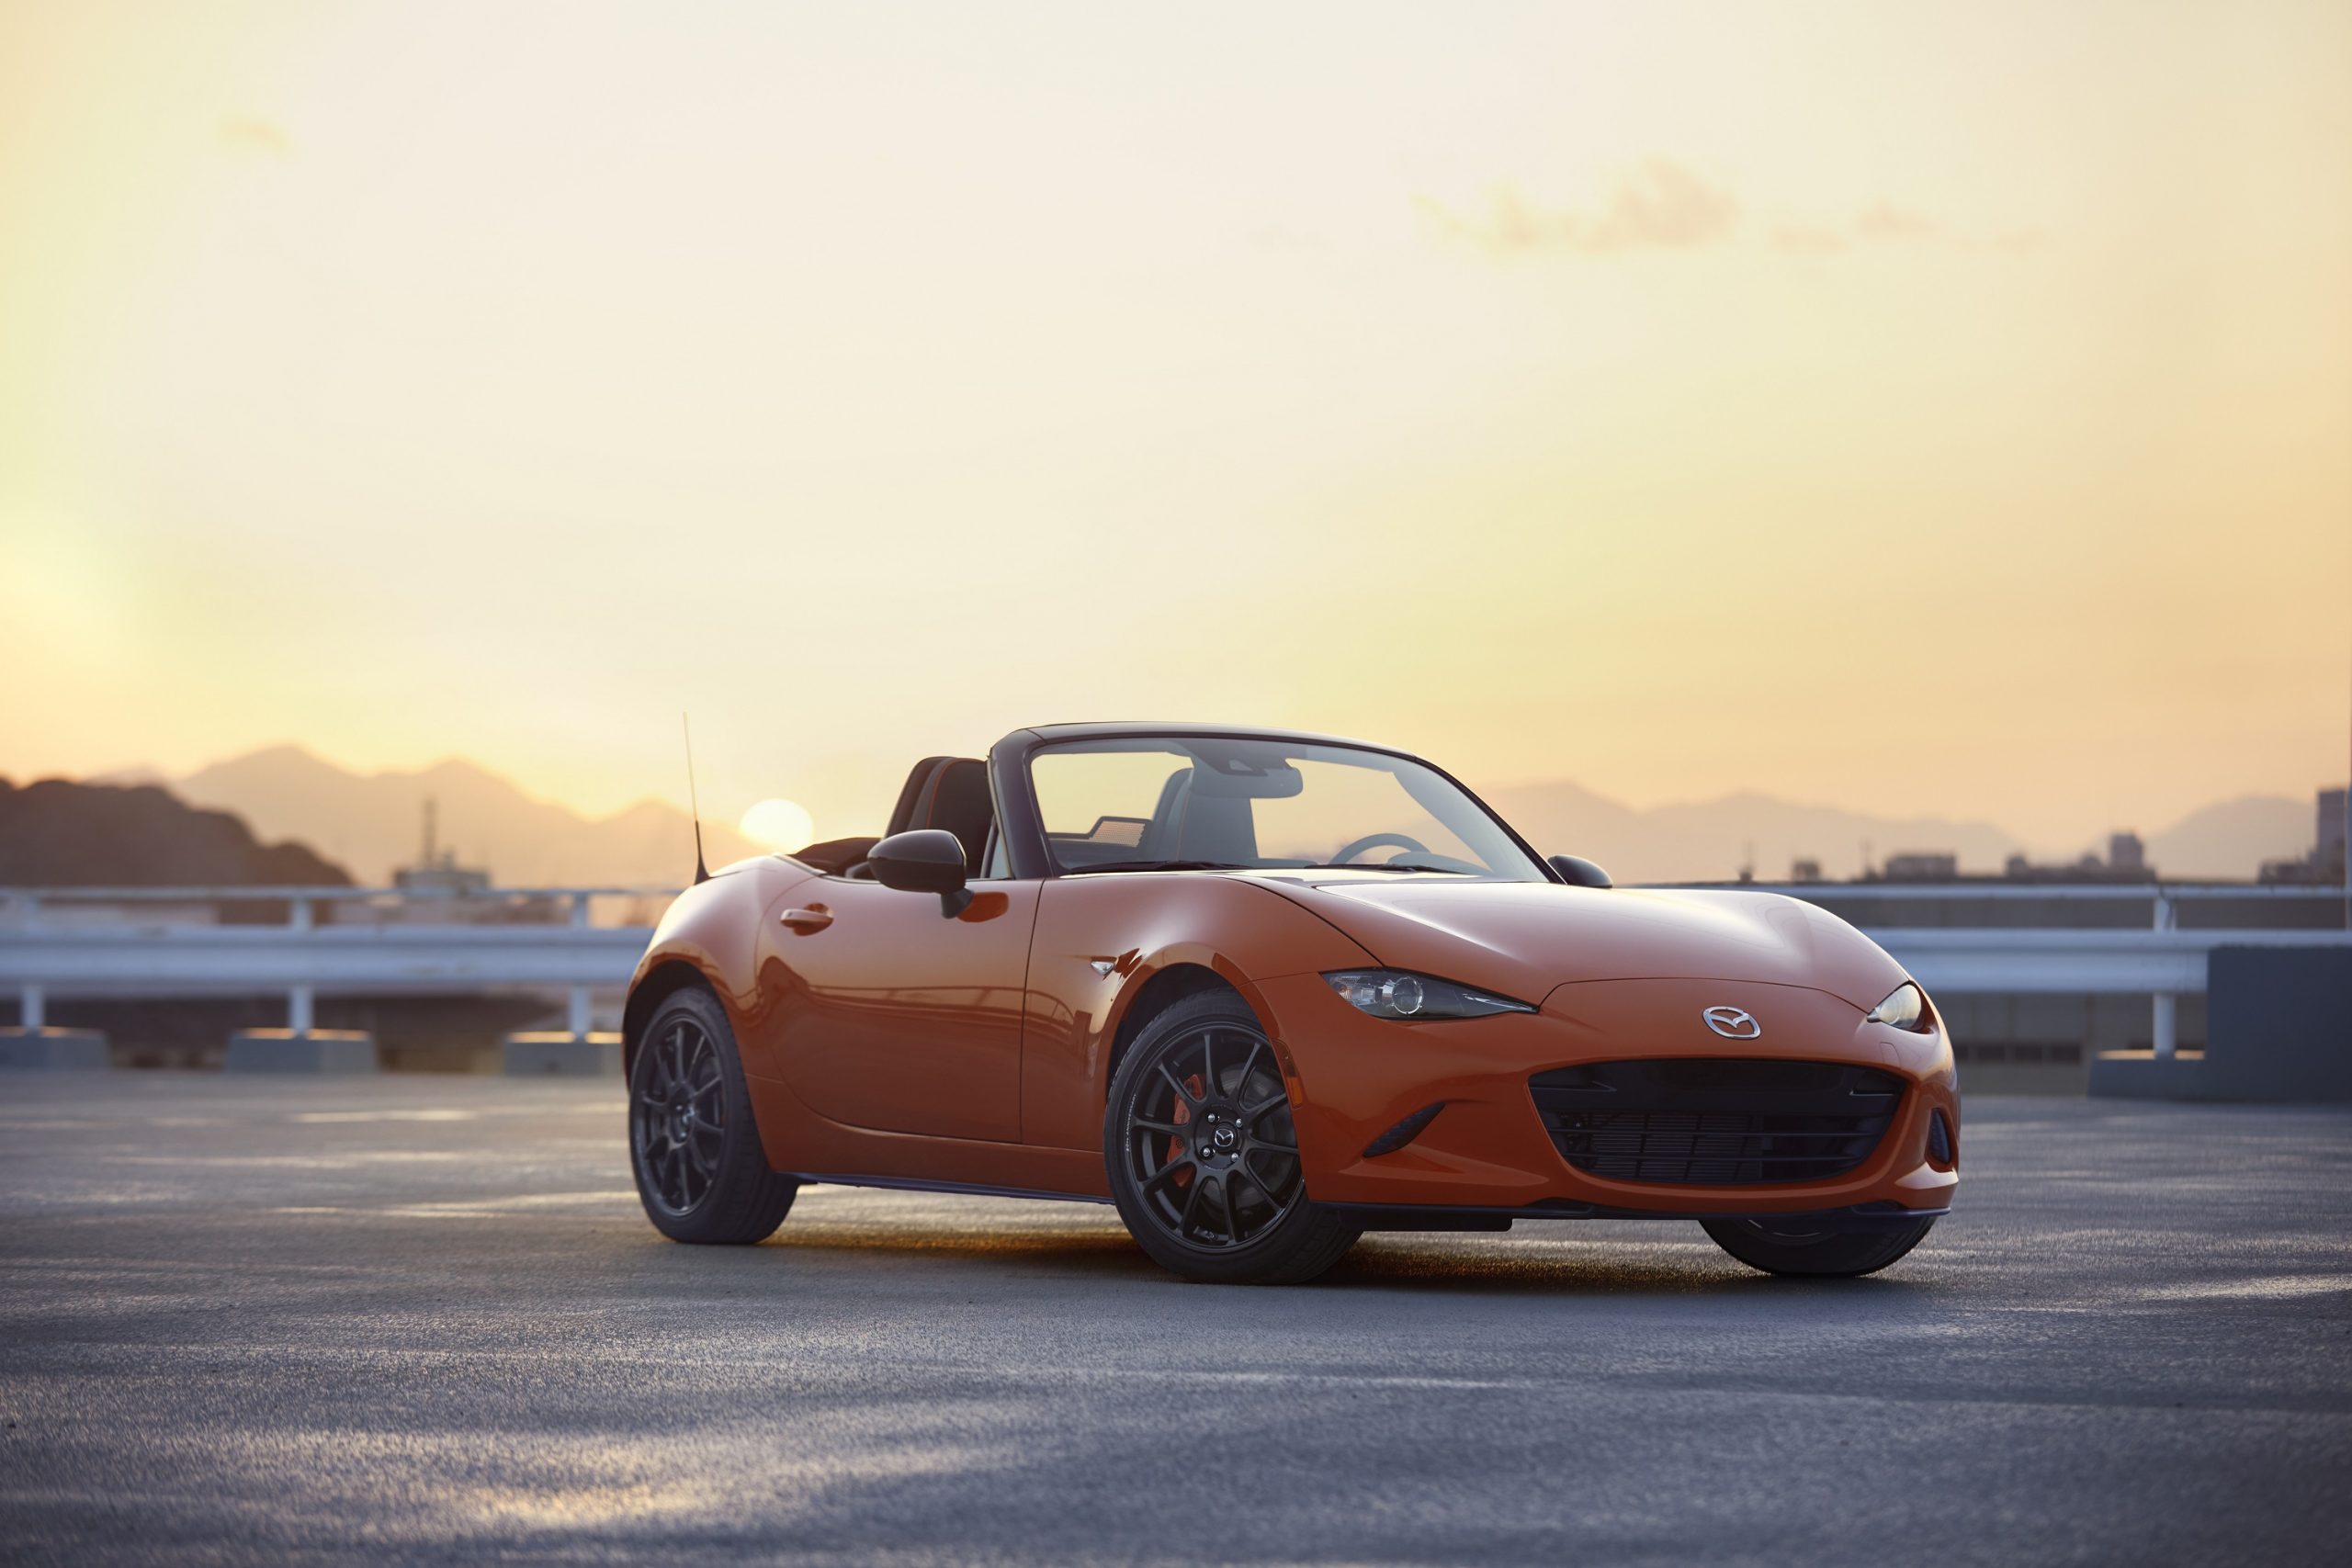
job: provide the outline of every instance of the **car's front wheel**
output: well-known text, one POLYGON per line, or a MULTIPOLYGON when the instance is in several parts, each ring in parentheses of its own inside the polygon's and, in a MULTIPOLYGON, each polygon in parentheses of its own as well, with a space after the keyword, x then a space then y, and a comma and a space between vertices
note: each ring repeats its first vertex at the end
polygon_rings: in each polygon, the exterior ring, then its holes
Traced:
POLYGON ((729 1021, 715 996, 691 986, 664 1000, 645 1031, 630 1066, 628 1118, 631 1163, 641 1201, 650 1219, 665 1236, 687 1243, 742 1245, 761 1241, 779 1226, 797 1195, 797 1180, 769 1169, 759 1137, 729 1021))
POLYGON ((1807 1230, 1803 1224, 1736 1219, 1702 1221, 1705 1232, 1729 1255, 1750 1267, 1777 1275, 1798 1277, 1857 1277, 1883 1269, 1905 1256, 1928 1234, 1936 1221, 1932 1217, 1905 1224, 1865 1230, 1807 1230))
POLYGON ((1285 1084, 1272 1044, 1246 1003, 1231 992, 1210 992, 1179 1000, 1147 1024, 1115 1074, 1106 1106, 1104 1140, 1109 1185, 1123 1219, 1137 1244, 1159 1263, 1185 1278, 1203 1282, 1265 1284, 1303 1282, 1323 1273, 1351 1247, 1362 1232, 1339 1212, 1307 1200, 1285 1084))

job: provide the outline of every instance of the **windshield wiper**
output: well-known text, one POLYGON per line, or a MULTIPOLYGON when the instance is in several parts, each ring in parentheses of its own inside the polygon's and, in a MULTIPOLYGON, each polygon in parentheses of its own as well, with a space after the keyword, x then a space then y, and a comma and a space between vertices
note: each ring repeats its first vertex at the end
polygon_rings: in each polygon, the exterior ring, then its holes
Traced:
POLYGON ((1356 863, 1326 863, 1309 866, 1302 869, 1340 869, 1358 871, 1475 875, 1483 874, 1453 867, 1386 863, 1365 864, 1356 863))
POLYGON ((1135 860, 1073 866, 1066 868, 1062 874, 1077 874, 1097 873, 1261 869, 1238 863, 1200 860, 1135 860))

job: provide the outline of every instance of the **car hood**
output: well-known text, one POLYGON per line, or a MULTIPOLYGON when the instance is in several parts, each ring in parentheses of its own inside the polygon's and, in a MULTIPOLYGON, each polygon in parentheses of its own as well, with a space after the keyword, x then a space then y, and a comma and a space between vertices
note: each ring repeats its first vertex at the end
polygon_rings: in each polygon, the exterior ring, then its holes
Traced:
POLYGON ((1310 908, 1376 956, 1381 964, 1486 987, 1535 1003, 1562 984, 1620 979, 1696 978, 1808 987, 1828 992, 1867 1011, 1908 976, 1892 957, 1856 928, 1814 905, 1776 894, 1724 890, 1594 889, 1547 884, 1488 882, 1447 875, 1268 877, 1282 892, 1310 908))

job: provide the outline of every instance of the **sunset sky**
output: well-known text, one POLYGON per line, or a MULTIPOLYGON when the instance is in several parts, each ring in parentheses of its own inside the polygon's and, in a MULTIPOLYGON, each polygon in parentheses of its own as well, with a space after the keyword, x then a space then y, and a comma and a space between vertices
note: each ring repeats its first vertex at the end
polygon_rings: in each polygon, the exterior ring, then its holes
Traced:
POLYGON ((1305 726, 1419 747, 1481 785, 1561 777, 1643 807, 1744 788, 1875 811, 1989 818, 2053 849, 2246 792, 2301 795, 2346 775, 2352 695, 2352 5, 2288 4, 1015 6, 0 4, 0 775, 194 766, 278 740, 368 769, 464 755, 583 810, 684 795, 677 714, 693 710, 707 807, 788 795, 836 833, 874 826, 909 762, 1039 720, 1147 716, 1305 726))

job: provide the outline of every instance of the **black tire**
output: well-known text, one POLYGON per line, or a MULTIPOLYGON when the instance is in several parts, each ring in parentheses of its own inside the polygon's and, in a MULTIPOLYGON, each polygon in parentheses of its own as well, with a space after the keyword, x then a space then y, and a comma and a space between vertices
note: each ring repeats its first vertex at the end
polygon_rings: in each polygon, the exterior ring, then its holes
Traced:
POLYGON ((763 1151, 729 1023, 715 996, 691 986, 668 998, 653 1015, 637 1049, 630 1074, 628 1115, 630 1162, 642 1204, 654 1226, 673 1240, 694 1244, 744 1245, 759 1242, 775 1231, 792 1205, 799 1182, 770 1169, 763 1151))
POLYGON ((1298 1284, 1326 1272, 1362 1235, 1337 1211, 1307 1201, 1287 1093, 1272 1045, 1247 1003, 1228 990, 1195 994, 1173 1004, 1147 1023, 1120 1066, 1108 1095, 1103 1134, 1109 1185, 1126 1228, 1146 1253, 1172 1272, 1198 1283, 1298 1284))
POLYGON ((1926 1237, 1936 1223, 1931 1217, 1905 1225, 1862 1230, 1804 1231, 1784 1221, 1777 1226, 1752 1220, 1709 1220, 1701 1222, 1708 1235, 1733 1258, 1761 1271, 1786 1277, 1857 1277, 1873 1273, 1897 1261, 1926 1237))

